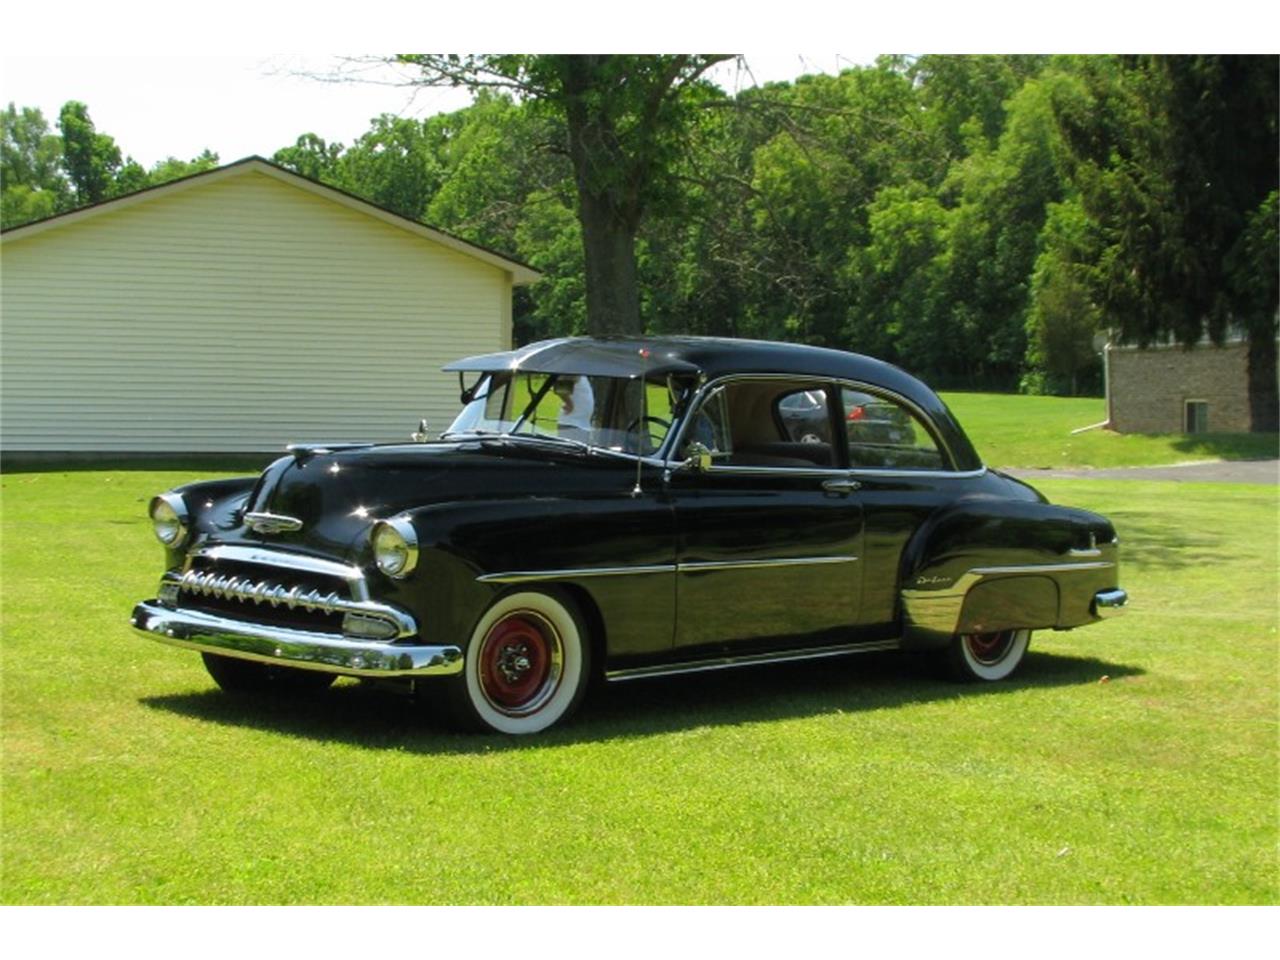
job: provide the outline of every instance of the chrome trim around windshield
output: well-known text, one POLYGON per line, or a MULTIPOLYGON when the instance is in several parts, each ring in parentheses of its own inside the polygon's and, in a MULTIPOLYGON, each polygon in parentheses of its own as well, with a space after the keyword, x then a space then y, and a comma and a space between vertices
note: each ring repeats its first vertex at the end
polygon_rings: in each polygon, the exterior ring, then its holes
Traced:
POLYGON ((605 672, 605 680, 615 682, 685 673, 703 672, 749 666, 768 663, 816 659, 861 653, 894 650, 899 648, 900 640, 891 640, 844 644, 822 648, 751 654, 673 664, 667 664, 610 671, 605 672))

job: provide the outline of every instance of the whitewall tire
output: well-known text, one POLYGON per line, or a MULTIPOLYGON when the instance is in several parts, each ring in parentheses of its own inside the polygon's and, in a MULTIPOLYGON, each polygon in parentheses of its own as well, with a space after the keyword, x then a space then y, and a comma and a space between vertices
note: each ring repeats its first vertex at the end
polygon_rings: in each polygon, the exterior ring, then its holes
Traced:
POLYGON ((953 640, 947 654, 953 673, 957 679, 964 681, 996 681, 1005 679, 1013 673, 1022 661, 1028 647, 1031 634, 1030 630, 1023 629, 984 633, 959 634, 953 640))
POLYGON ((526 591, 503 595, 490 606, 475 627, 468 643, 463 672, 452 679, 451 698, 454 718, 469 728, 519 735, 541 732, 569 715, 579 704, 587 688, 590 670, 590 642, 581 619, 570 600, 557 592, 526 591))

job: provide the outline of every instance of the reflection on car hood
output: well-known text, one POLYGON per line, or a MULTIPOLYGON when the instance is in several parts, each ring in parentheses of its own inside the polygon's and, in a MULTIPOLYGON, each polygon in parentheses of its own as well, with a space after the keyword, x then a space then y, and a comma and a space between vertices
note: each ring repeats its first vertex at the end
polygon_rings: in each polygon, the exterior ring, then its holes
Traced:
POLYGON ((379 446, 324 452, 324 448, 279 460, 265 471, 245 510, 300 519, 302 529, 261 535, 244 528, 234 537, 313 549, 326 554, 344 554, 377 521, 413 508, 452 501, 557 495, 630 490, 634 475, 634 460, 590 455, 580 448, 494 438, 449 442, 379 446))

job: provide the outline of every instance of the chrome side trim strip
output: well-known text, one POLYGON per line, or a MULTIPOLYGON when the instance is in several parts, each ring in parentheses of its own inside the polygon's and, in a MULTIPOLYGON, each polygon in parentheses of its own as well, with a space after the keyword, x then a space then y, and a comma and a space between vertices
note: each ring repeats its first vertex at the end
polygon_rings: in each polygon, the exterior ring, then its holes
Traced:
POLYGON ((993 576, 1035 574, 1061 573, 1095 569, 1114 568, 1116 563, 1110 561, 1097 561, 1097 562, 1050 564, 1034 564, 986 567, 972 569, 958 577, 950 587, 937 590, 923 590, 903 589, 902 596, 907 599, 929 600, 962 597, 982 579, 993 576))
POLYGON ((958 628, 965 598, 970 589, 986 578, 1007 575, 1029 575, 1070 572, 1113 568, 1117 565, 1112 560, 1080 563, 1034 564, 974 568, 959 576, 951 586, 937 590, 925 590, 905 589, 901 591, 906 618, 912 626, 945 634, 954 634, 958 628))
POLYGON ((476 578, 477 582, 486 583, 516 583, 545 580, 574 579, 596 577, 673 573, 677 569, 675 564, 659 564, 657 565, 637 565, 633 566, 559 569, 540 571, 514 571, 485 574, 476 578))
POLYGON ((851 474, 860 477, 884 478, 893 479, 901 478, 954 479, 970 479, 982 476, 989 471, 986 466, 967 471, 915 470, 901 469, 897 470, 885 468, 866 468, 853 466, 848 469, 851 474))
POLYGON ((610 671, 606 672, 605 679, 610 682, 621 682, 630 680, 679 674, 704 672, 770 663, 826 658, 868 652, 895 650, 901 645, 898 639, 847 644, 804 650, 796 650, 726 657, 714 659, 610 671))
POLYGON ((697 561, 666 564, 556 569, 541 571, 507 571, 484 574, 476 578, 476 582, 509 584, 536 581, 670 573, 695 573, 719 570, 824 565, 856 562, 859 558, 855 556, 830 556, 824 557, 789 558, 730 561, 697 561))
POLYGON ((365 677, 424 676, 459 673, 463 666, 462 650, 455 646, 418 646, 355 640, 307 631, 242 622, 196 611, 170 609, 152 601, 136 604, 129 622, 135 629, 152 639, 174 646, 265 663, 346 675, 365 677))
POLYGON ((851 563, 859 559, 855 556, 828 556, 822 557, 788 558, 732 561, 704 561, 682 562, 676 565, 680 573, 691 573, 717 570, 806 566, 851 563))

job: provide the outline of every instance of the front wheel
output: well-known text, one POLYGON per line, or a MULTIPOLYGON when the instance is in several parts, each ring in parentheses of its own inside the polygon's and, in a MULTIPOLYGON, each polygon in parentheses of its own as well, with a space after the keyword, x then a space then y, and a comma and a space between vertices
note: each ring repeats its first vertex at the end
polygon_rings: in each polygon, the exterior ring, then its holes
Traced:
POLYGON ((1022 629, 983 633, 960 634, 953 638, 951 645, 947 649, 947 658, 952 674, 956 679, 968 682, 1001 680, 1011 675, 1022 661, 1029 644, 1031 630, 1022 629))
POLYGON ((511 734, 528 734, 542 731, 569 715, 583 698, 590 672, 590 646, 585 628, 571 600, 557 593, 529 591, 509 594, 495 601, 477 623, 467 648, 463 672, 449 679, 446 694, 452 719, 462 727, 511 734))

